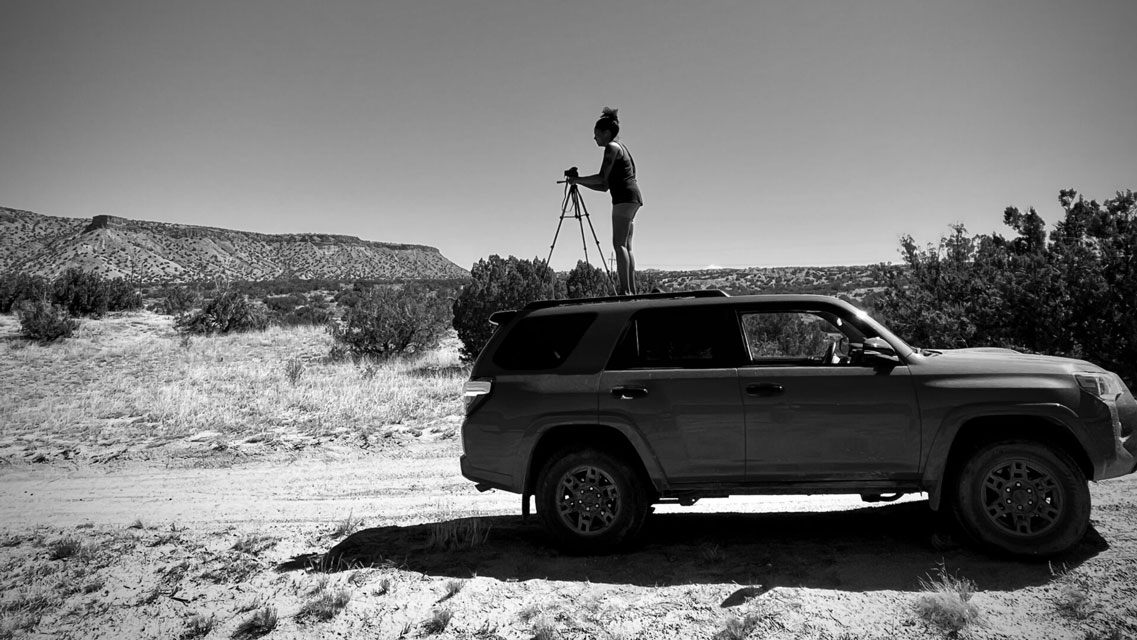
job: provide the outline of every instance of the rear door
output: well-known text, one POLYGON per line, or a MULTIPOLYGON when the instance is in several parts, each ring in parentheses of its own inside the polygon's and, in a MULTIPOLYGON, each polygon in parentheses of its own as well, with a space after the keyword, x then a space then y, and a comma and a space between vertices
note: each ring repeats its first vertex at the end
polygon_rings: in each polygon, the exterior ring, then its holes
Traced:
POLYGON ((740 481, 745 478, 745 422, 736 369, 742 357, 742 345, 735 315, 724 306, 651 308, 632 316, 601 379, 598 398, 600 423, 620 424, 639 432, 657 459, 670 484, 740 481))

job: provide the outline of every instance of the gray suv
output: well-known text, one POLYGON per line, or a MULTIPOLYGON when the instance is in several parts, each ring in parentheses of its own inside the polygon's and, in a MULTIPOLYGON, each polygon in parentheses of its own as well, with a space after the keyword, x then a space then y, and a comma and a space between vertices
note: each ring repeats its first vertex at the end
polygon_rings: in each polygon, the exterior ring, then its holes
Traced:
POLYGON ((950 509, 968 536, 988 547, 1023 556, 1049 556, 1078 543, 1088 528, 1090 505, 1087 483, 1132 473, 1137 465, 1137 401, 1118 376, 1088 362, 995 349, 930 350, 911 347, 855 306, 834 297, 807 295, 729 296, 717 290, 605 299, 543 301, 492 316, 499 328, 478 357, 464 390, 461 470, 481 491, 493 488, 522 494, 522 512, 528 516, 531 495, 542 523, 559 546, 578 552, 608 552, 634 539, 653 503, 692 504, 700 498, 745 494, 859 494, 866 500, 889 500, 907 492, 927 492, 932 510, 950 509))

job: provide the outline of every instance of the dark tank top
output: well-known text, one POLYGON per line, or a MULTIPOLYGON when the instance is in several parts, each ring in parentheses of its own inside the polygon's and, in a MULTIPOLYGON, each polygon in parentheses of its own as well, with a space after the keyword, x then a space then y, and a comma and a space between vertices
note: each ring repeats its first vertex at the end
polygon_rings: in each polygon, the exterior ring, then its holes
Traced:
POLYGON ((618 204, 633 203, 643 205, 642 196, 636 178, 635 162, 627 148, 617 142, 620 152, 615 155, 608 179, 608 187, 614 205, 618 204))

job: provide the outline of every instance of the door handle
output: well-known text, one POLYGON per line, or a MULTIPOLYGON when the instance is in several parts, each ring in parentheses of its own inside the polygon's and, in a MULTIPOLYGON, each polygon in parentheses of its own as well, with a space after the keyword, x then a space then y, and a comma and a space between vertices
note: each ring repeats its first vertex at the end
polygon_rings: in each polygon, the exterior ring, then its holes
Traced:
POLYGON ((757 383, 746 386, 747 395, 761 397, 767 397, 779 395, 784 392, 784 388, 781 384, 773 383, 757 383))
POLYGON ((638 387, 618 386, 611 389, 611 394, 614 398, 622 400, 629 400, 646 397, 648 393, 647 389, 643 387, 638 387))

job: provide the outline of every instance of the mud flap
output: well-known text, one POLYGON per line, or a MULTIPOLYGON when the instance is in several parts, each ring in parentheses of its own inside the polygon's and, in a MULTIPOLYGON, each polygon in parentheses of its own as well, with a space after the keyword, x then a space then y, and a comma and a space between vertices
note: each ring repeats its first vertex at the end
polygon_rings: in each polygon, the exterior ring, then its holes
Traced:
POLYGON ((531 494, 527 493, 522 493, 522 516, 523 520, 528 519, 530 515, 530 498, 531 494))

